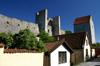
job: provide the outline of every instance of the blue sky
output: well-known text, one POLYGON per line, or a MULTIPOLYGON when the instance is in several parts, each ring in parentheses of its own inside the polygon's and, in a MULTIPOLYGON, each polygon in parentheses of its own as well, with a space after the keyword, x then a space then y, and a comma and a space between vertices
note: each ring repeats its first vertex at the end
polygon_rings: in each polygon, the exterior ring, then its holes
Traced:
POLYGON ((100 25, 100 0, 0 0, 0 14, 13 18, 16 18, 21 20, 25 20, 26 21, 35 23, 35 13, 41 11, 39 10, 47 9, 48 11, 48 17, 52 18, 56 16, 60 16, 61 20, 61 29, 66 30, 72 30, 70 31, 74 32, 73 24, 75 19, 76 18, 89 15, 92 15, 93 20, 94 24, 95 32, 96 42, 100 42, 99 37, 100 39, 100 29, 99 31, 100 25))

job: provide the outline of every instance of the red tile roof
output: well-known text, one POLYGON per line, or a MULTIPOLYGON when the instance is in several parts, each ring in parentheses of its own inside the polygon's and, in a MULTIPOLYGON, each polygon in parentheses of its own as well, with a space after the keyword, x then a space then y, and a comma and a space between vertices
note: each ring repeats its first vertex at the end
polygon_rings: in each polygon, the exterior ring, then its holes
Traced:
POLYGON ((67 51, 68 49, 71 53, 75 52, 73 50, 68 44, 65 40, 66 39, 63 39, 59 41, 49 42, 45 43, 46 48, 48 52, 49 53, 50 53, 60 46, 60 45, 64 45, 65 47, 66 49, 67 47, 67 51))
POLYGON ((81 18, 76 18, 73 24, 76 25, 74 24, 86 23, 86 22, 90 22, 90 16, 92 15, 87 15, 89 16, 79 17, 81 18))
POLYGON ((70 47, 74 49, 78 49, 82 48, 83 43, 84 45, 86 34, 89 34, 86 32, 80 32, 78 33, 67 34, 61 35, 57 35, 53 36, 55 39, 56 42, 58 36, 60 41, 61 40, 65 38, 65 40, 69 45, 70 47))
POLYGON ((4 49, 4 53, 42 53, 42 51, 31 50, 21 49, 4 49))
POLYGON ((47 51, 54 47, 54 46, 60 42, 61 41, 57 41, 53 42, 49 42, 45 43, 45 45, 47 49, 47 51))
POLYGON ((0 43, 0 47, 4 47, 5 45, 2 43, 0 43))

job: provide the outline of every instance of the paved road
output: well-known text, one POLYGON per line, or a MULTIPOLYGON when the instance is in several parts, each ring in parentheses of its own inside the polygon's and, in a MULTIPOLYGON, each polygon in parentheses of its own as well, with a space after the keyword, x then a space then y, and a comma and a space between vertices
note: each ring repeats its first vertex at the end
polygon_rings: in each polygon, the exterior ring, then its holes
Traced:
POLYGON ((100 66, 100 57, 95 58, 94 60, 87 62, 80 63, 80 64, 76 66, 100 66))

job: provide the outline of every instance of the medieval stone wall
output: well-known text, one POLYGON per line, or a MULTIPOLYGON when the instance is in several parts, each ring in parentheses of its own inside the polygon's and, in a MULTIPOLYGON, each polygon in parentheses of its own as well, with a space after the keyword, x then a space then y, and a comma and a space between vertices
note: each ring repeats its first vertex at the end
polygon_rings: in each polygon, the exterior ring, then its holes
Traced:
POLYGON ((3 32, 9 33, 10 32, 14 34, 14 33, 18 33, 20 30, 28 28, 35 34, 33 35, 37 35, 39 32, 38 24, 30 23, 22 20, 14 19, 16 18, 11 18, 4 16, 0 14, 0 33, 3 32))
POLYGON ((20 30, 28 28, 31 30, 32 33, 33 31, 34 35, 37 35, 42 29, 48 33, 49 33, 50 36, 55 35, 65 34, 65 31, 60 29, 60 16, 54 17, 53 19, 51 18, 47 18, 47 9, 43 10, 38 12, 40 13, 37 12, 36 14, 36 18, 35 22, 36 24, 21 20, 17 19, 4 16, 0 14, 0 33, 3 32, 9 33, 10 32, 14 34, 14 33, 18 33, 20 30))

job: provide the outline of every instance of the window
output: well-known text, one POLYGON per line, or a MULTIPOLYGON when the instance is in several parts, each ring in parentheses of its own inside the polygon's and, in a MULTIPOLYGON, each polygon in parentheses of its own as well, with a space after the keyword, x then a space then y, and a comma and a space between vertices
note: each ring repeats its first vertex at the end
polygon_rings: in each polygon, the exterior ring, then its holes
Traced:
POLYGON ((49 34, 49 30, 48 28, 48 32, 49 34))
POLYGON ((28 29, 28 26, 27 27, 28 29))
POLYGON ((20 24, 17 25, 20 26, 20 24))
POLYGON ((66 61, 66 52, 59 52, 59 64, 67 62, 66 61))
POLYGON ((6 23, 9 24, 9 22, 6 23))
POLYGON ((86 44, 88 47, 88 40, 86 40, 86 44))
POLYGON ((44 28, 41 29, 44 30, 44 28))
POLYGON ((86 49, 86 56, 88 56, 88 49, 86 49))

